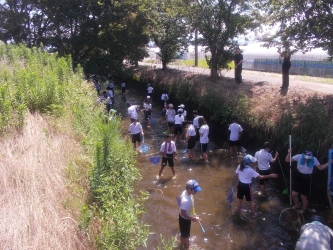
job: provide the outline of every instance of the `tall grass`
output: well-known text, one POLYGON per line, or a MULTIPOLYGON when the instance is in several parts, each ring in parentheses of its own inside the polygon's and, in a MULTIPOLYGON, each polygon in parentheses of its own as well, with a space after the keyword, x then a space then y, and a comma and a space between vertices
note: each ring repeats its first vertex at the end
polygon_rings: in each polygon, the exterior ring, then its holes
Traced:
POLYGON ((139 223, 139 217, 143 211, 142 206, 145 194, 134 194, 133 187, 140 177, 138 170, 134 167, 134 155, 130 143, 120 138, 121 123, 118 119, 106 124, 102 107, 95 106, 96 91, 84 80, 81 68, 73 70, 71 58, 62 58, 43 52, 43 48, 37 49, 29 49, 23 46, 9 46, 1 45, 0 50, 0 109, 1 155, 0 166, 2 170, 2 177, 0 181, 1 198, 0 213, 2 220, 0 224, 0 249, 136 249, 138 245, 143 245, 148 234, 145 226, 139 223))

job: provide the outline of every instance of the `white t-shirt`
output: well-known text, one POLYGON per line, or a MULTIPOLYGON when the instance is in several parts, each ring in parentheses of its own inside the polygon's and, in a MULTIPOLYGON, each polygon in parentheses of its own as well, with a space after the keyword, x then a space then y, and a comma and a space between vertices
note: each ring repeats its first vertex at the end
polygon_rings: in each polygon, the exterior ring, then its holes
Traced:
POLYGON ((240 165, 239 165, 236 170, 235 173, 238 174, 239 181, 245 184, 251 184, 252 182, 252 178, 256 178, 259 174, 249 166, 247 165, 245 165, 245 167, 241 172, 240 168, 240 165))
POLYGON ((176 146, 174 142, 175 141, 171 141, 170 143, 163 142, 160 149, 161 150, 159 151, 164 153, 165 145, 166 143, 167 149, 166 154, 172 154, 178 150, 176 150, 176 146), (170 149, 169 146, 171 142, 171 151, 168 149, 170 149))
POLYGON ((183 115, 179 116, 178 113, 175 117, 175 124, 182 124, 184 120, 184 116, 183 115))
POLYGON ((166 111, 167 121, 170 122, 174 122, 175 120, 175 116, 176 114, 174 109, 167 109, 166 111))
POLYGON ((111 90, 109 90, 108 93, 109 97, 111 98, 115 97, 113 95, 113 91, 111 90))
POLYGON ((108 84, 109 89, 110 88, 114 88, 114 84, 111 80, 108 84))
POLYGON ((300 237, 297 242, 295 250, 326 250, 331 249, 330 244, 331 241, 333 237, 333 230, 328 227, 317 221, 313 221, 302 226, 300 232, 300 237))
POLYGON ((150 103, 144 103, 143 106, 144 109, 148 110, 148 111, 152 109, 152 104, 150 103))
POLYGON ((137 134, 141 132, 142 131, 142 127, 140 123, 138 122, 135 123, 137 124, 132 123, 132 125, 131 123, 128 130, 133 136, 133 134, 137 134))
POLYGON ((151 94, 153 91, 153 89, 150 85, 147 89, 148 94, 151 94))
MULTIPOLYGON (((181 210, 185 210, 187 215, 191 217, 195 217, 194 202, 194 200, 193 195, 188 195, 186 190, 184 190, 181 195, 181 201, 180 208, 181 210)), ((184 218, 183 215, 182 217, 184 218)))
POLYGON ((201 136, 200 137, 200 143, 204 143, 205 144, 209 142, 208 136, 209 132, 209 126, 206 124, 205 124, 201 126, 199 130, 199 133, 203 135, 201 136))
POLYGON ((168 95, 164 93, 163 93, 161 97, 161 99, 162 101, 167 100, 169 99, 168 95))
POLYGON ((132 119, 134 118, 138 118, 137 107, 137 105, 133 105, 128 108, 128 113, 132 119))
POLYGON ((105 99, 105 103, 108 104, 112 104, 112 101, 109 96, 106 98, 105 99))
POLYGON ((261 170, 269 170, 270 166, 269 163, 274 161, 272 160, 274 160, 271 154, 264 149, 260 149, 262 150, 256 152, 255 155, 256 160, 257 158, 258 164, 258 168, 261 170))
POLYGON ((180 107, 177 111, 177 115, 179 111, 183 113, 182 114, 185 118, 187 114, 186 110, 185 110, 181 108, 180 107))
POLYGON ((313 170, 313 167, 315 166, 319 166, 320 164, 316 157, 312 157, 314 158, 314 164, 315 165, 311 168, 307 166, 307 162, 305 160, 304 166, 301 165, 302 154, 298 154, 292 157, 292 159, 296 161, 297 161, 297 169, 298 169, 300 173, 307 174, 311 174, 313 170))
POLYGON ((196 116, 193 120, 193 125, 195 128, 199 128, 199 124, 198 121, 200 117, 203 117, 201 116, 196 116))
POLYGON ((191 124, 190 124, 187 130, 187 135, 190 136, 196 136, 196 132, 194 126, 191 124))
POLYGON ((127 85, 124 83, 125 82, 121 83, 121 87, 123 88, 127 85))
POLYGON ((238 141, 239 139, 239 133, 243 131, 242 127, 237 123, 232 123, 229 127, 230 132, 231 131, 229 140, 230 139, 232 141, 238 141))

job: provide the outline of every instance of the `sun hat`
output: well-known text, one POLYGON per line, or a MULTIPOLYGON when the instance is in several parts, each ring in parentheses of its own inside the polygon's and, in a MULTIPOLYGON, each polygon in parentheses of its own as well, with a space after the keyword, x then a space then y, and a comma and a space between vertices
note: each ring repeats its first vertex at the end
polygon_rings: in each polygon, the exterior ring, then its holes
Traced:
POLYGON ((313 157, 312 151, 308 150, 305 150, 304 154, 304 158, 307 159, 312 159, 313 157))
POLYGON ((202 190, 198 184, 199 183, 195 180, 189 180, 186 184, 186 188, 190 188, 195 190, 196 192, 200 192, 202 190))
POLYGON ((147 99, 150 99, 152 97, 148 96, 147 95, 147 99))
POLYGON ((177 107, 181 108, 185 108, 185 106, 186 105, 182 104, 177 107))
POLYGON ((243 160, 244 160, 245 163, 250 163, 257 162, 257 159, 254 157, 250 155, 246 155, 243 160))
POLYGON ((173 107, 173 103, 172 105, 171 103, 167 106, 172 107, 173 107))

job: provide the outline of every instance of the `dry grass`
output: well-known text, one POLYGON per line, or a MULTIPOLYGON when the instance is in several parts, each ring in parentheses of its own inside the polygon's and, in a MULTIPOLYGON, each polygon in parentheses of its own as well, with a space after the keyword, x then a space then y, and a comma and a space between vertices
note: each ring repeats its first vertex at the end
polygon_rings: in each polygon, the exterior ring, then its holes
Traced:
POLYGON ((239 93, 246 96, 251 100, 252 106, 251 112, 260 116, 264 119, 268 119, 274 123, 278 122, 283 111, 288 108, 295 108, 298 104, 303 103, 312 98, 323 98, 324 95, 300 86, 291 87, 285 91, 281 91, 280 86, 275 84, 270 84, 269 82, 261 81, 256 82, 250 81, 244 81, 241 87, 236 84, 233 78, 223 77, 213 82, 208 75, 183 71, 181 71, 174 69, 163 70, 146 67, 140 69, 136 69, 136 74, 139 74, 144 81, 151 82, 156 82, 160 85, 169 85, 176 84, 185 80, 191 83, 196 83, 196 91, 202 95, 203 95, 208 87, 212 88, 222 96, 227 102, 238 97, 239 93))
MULTIPOLYGON (((64 204, 75 197, 67 189, 68 181, 64 173, 73 156, 80 155, 80 148, 69 135, 58 135, 55 130, 42 116, 27 114, 26 125, 20 133, 11 133, 5 138, 1 139, 0 162, 1 175, 0 180, 0 215, 1 219, 0 228, 0 249, 88 249, 92 248, 78 230, 78 214, 73 213, 70 208, 65 208, 64 204)), ((83 198, 81 193, 82 203, 83 198)))

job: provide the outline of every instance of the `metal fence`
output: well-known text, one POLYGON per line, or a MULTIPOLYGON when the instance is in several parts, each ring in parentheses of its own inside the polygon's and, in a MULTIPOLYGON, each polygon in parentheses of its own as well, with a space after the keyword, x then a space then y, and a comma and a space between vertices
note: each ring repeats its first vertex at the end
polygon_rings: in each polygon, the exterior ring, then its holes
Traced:
MULTIPOLYGON (((301 54, 296 54, 291 56, 291 63, 290 74, 332 78, 333 76, 333 62, 324 61, 326 58, 326 56, 322 54, 309 54, 305 55, 301 54)), ((283 58, 280 58, 278 54, 259 54, 243 53, 243 69, 257 71, 272 72, 281 73, 282 69, 282 62, 283 58)), ((186 52, 179 58, 182 60, 192 61, 194 66, 194 52, 186 52)), ((149 57, 157 63, 160 63, 160 59, 155 52, 149 50, 149 57)), ((202 51, 198 53, 198 58, 202 60, 206 56, 210 57, 210 53, 205 53, 202 51)))

